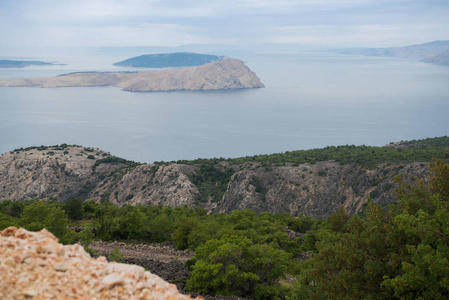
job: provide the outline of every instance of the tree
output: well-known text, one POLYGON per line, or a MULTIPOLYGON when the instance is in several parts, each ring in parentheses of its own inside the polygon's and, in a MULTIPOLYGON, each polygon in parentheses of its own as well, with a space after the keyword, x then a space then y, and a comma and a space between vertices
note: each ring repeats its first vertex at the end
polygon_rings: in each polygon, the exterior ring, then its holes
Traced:
POLYGON ((441 161, 435 161, 430 168, 430 178, 428 182, 418 180, 413 184, 404 184, 400 175, 396 180, 399 186, 396 193, 400 205, 386 209, 371 203, 367 206, 366 218, 352 217, 346 225, 348 232, 333 237, 317 244, 318 254, 307 263, 301 277, 302 291, 311 298, 321 297, 331 299, 352 298, 391 299, 395 298, 408 299, 440 299, 449 297, 449 214, 448 192, 449 180, 449 165, 441 161))
POLYGON ((83 212, 84 214, 83 207, 83 201, 79 199, 73 198, 71 198, 65 203, 63 207, 69 218, 73 220, 79 220, 83 218, 83 212))
POLYGON ((48 204, 42 201, 35 201, 25 206, 25 207, 20 219, 20 224, 29 230, 36 231, 45 228, 54 234, 63 244, 71 243, 75 238, 75 233, 67 228, 68 220, 64 210, 62 210, 59 204, 48 204))
POLYGON ((341 204, 338 212, 330 216, 328 220, 329 222, 329 228, 334 231, 337 232, 345 232, 346 230, 346 224, 348 221, 350 217, 350 215, 346 213, 345 209, 341 204))
POLYGON ((186 288, 189 290, 213 294, 250 296, 259 298, 275 296, 264 293, 270 290, 278 292, 279 288, 278 281, 285 276, 289 258, 292 256, 285 251, 276 249, 269 245, 265 244, 254 244, 246 237, 234 235, 230 236, 225 235, 220 239, 210 240, 204 245, 197 248, 195 258, 197 262, 193 265, 191 275, 187 282, 186 288))
POLYGON ((128 239, 141 239, 145 238, 148 234, 147 218, 145 214, 137 209, 135 208, 127 212, 126 216, 120 220, 120 231, 122 236, 128 239))

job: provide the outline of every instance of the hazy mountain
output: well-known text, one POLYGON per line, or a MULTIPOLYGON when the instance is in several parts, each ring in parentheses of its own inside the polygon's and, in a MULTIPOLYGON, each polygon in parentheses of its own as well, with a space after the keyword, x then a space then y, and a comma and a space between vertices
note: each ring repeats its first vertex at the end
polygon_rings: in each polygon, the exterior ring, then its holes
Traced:
POLYGON ((444 51, 449 49, 449 41, 434 41, 426 43, 415 45, 411 45, 403 47, 379 48, 348 49, 339 51, 340 54, 360 55, 375 56, 389 57, 402 58, 412 58, 423 59, 429 56, 436 55, 444 51))

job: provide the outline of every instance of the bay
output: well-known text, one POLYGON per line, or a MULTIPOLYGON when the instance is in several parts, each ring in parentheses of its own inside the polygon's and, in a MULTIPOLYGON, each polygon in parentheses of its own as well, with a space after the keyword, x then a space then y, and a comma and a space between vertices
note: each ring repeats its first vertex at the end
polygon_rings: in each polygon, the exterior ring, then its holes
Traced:
MULTIPOLYGON (((235 157, 349 144, 382 146, 389 142, 447 135, 449 127, 449 68, 415 61, 386 58, 347 56, 324 53, 300 53, 296 54, 259 54, 242 58, 267 87, 259 89, 216 91, 139 93, 126 92, 114 87, 83 87, 46 89, 35 87, 0 87, 0 153, 23 147, 67 143, 99 148, 114 155, 141 162, 147 162, 216 157, 235 157)), ((0 70, 0 78, 19 77, 52 76, 73 71, 92 70, 116 71, 121 69, 109 65, 117 60, 91 58, 88 63, 80 59, 81 63, 61 66, 0 70)))

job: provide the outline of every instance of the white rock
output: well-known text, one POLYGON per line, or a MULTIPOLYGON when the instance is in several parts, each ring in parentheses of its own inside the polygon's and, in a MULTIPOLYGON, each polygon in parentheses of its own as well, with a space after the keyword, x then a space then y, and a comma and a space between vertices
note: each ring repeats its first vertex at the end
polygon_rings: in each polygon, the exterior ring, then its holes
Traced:
POLYGON ((101 285, 104 287, 109 288, 109 289, 117 285, 122 285, 124 282, 124 280, 122 276, 120 275, 114 274, 110 274, 106 276, 101 280, 101 285))
POLYGON ((54 268, 56 271, 65 272, 68 270, 69 266, 69 264, 67 263, 62 262, 58 262, 54 264, 54 268))
POLYGON ((127 273, 132 275, 137 279, 141 278, 144 274, 145 273, 145 269, 143 267, 135 265, 124 264, 120 263, 117 263, 113 264, 109 264, 107 269, 111 272, 122 272, 127 273))

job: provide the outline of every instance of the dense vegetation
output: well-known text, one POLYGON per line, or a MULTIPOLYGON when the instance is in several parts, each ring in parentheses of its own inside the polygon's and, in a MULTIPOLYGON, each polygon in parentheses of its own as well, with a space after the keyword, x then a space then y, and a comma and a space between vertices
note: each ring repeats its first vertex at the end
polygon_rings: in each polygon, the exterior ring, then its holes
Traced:
POLYGON ((333 160, 343 164, 357 163, 365 167, 373 167, 381 163, 412 162, 429 162, 434 158, 445 159, 449 159, 449 137, 446 136, 442 137, 408 141, 395 144, 391 143, 389 147, 361 146, 350 145, 340 146, 331 146, 320 149, 302 150, 266 155, 259 155, 225 159, 225 158, 202 159, 192 160, 178 160, 176 163, 195 165, 214 165, 219 163, 225 161, 233 165, 239 165, 247 163, 260 163, 262 167, 283 166, 287 164, 296 165, 307 163, 313 164, 319 161, 333 160))

